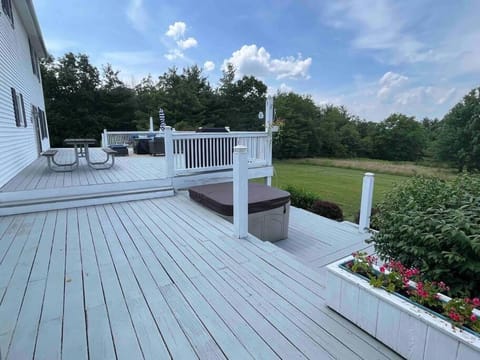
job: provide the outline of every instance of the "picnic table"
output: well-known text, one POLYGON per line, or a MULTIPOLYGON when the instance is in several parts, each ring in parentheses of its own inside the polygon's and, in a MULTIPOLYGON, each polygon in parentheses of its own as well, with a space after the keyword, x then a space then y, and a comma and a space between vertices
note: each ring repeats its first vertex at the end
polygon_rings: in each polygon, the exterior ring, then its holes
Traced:
POLYGON ((86 158, 88 164, 90 164, 89 151, 88 145, 96 145, 97 141, 95 139, 81 138, 68 138, 70 139, 65 139, 64 142, 67 145, 72 145, 74 146, 75 156, 76 161, 78 164, 79 157, 85 157, 85 160, 86 158))

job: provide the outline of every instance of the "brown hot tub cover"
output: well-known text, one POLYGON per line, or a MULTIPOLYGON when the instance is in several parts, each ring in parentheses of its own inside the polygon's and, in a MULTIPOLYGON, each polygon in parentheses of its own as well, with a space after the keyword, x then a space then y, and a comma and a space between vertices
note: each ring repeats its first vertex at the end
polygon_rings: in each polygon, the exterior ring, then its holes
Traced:
MULTIPOLYGON (((233 216, 233 182, 198 186, 189 189, 190 198, 224 216, 233 216)), ((249 214, 266 211, 280 207, 288 203, 290 199, 290 195, 288 192, 261 184, 249 182, 248 197, 248 210, 249 214)))

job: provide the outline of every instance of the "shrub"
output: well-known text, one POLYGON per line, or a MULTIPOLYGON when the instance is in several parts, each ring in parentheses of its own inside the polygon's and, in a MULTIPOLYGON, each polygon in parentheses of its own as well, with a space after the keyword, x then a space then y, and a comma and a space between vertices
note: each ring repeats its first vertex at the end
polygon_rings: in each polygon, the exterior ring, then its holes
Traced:
POLYGON ((343 213, 341 208, 336 204, 331 202, 320 200, 316 200, 311 207, 311 211, 316 214, 335 220, 339 221, 343 221, 343 213))
POLYGON ((480 177, 462 175, 450 182, 434 178, 415 177, 396 187, 378 206, 379 211, 376 217, 380 231, 372 237, 377 254, 384 259, 395 259, 410 267, 419 267, 429 281, 444 281, 450 285, 453 296, 478 296, 480 292, 480 177))
POLYGON ((292 185, 288 185, 285 187, 285 191, 289 192, 291 197, 291 205, 297 207, 308 210, 310 210, 314 202, 319 199, 318 195, 314 193, 301 188, 296 187, 292 185))
POLYGON ((291 205, 297 207, 304 209, 325 217, 335 220, 339 221, 343 221, 343 212, 341 208, 336 204, 331 202, 321 200, 318 195, 314 193, 298 187, 292 185, 288 185, 283 189, 289 192, 291 197, 291 205))

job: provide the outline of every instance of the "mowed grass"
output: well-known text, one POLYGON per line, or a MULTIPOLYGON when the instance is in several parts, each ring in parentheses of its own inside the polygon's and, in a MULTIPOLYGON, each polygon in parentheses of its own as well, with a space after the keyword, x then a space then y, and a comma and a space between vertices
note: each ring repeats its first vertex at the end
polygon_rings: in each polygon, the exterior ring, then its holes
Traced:
MULTIPOLYGON (((283 188, 289 184, 318 194, 321 199, 337 203, 343 210, 345 219, 353 221, 357 212, 359 211, 364 170, 352 169, 318 165, 292 161, 274 161, 275 173, 272 183, 273 186, 283 188)), ((374 197, 373 202, 374 204, 382 200, 385 194, 393 188, 395 184, 406 180, 408 176, 379 173, 375 173, 374 197)))

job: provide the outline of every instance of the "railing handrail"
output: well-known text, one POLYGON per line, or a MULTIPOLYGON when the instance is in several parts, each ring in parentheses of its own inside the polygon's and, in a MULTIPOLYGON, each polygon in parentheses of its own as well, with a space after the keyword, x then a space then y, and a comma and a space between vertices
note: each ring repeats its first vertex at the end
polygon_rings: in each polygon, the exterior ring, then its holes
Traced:
POLYGON ((206 138, 241 138, 264 137, 268 137, 268 133, 262 132, 240 132, 218 133, 199 133, 195 132, 191 133, 179 132, 175 131, 171 133, 174 138, 190 139, 199 138, 197 139, 206 138))

